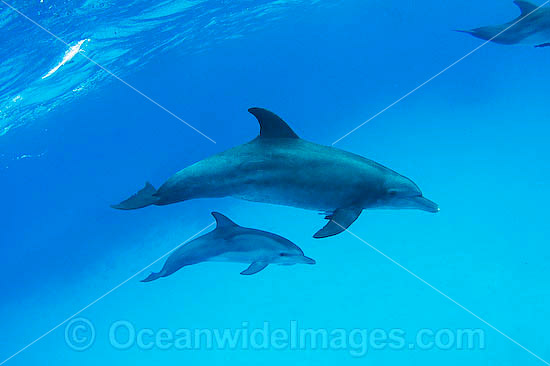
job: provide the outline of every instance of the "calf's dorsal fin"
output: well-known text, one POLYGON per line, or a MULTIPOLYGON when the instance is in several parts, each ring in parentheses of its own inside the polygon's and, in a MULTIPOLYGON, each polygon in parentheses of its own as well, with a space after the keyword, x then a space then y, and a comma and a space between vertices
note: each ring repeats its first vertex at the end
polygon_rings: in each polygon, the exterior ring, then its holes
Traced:
POLYGON ((521 0, 517 0, 513 2, 520 8, 521 14, 522 16, 527 15, 534 11, 538 8, 538 6, 527 1, 521 0))
POLYGON ((218 212, 211 212, 212 216, 215 218, 216 222, 216 228, 230 227, 234 227, 238 226, 238 225, 224 215, 218 212))
POLYGON ((299 138, 295 132, 291 129, 285 121, 271 111, 261 108, 250 108, 248 111, 256 117, 260 125, 260 138, 299 138))

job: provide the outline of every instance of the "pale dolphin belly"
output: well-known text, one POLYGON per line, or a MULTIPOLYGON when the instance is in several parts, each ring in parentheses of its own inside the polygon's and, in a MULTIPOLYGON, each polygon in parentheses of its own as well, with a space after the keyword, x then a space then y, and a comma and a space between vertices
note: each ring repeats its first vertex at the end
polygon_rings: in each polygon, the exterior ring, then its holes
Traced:
POLYGON ((158 206, 196 198, 234 197, 251 201, 284 205, 313 210, 331 211, 341 207, 368 207, 369 196, 365 194, 365 182, 372 184, 372 201, 376 196, 381 184, 378 178, 381 167, 372 162, 374 166, 369 165, 368 160, 339 150, 296 139, 288 140, 286 144, 274 144, 256 140, 211 157, 184 169, 173 176, 157 191, 158 206))

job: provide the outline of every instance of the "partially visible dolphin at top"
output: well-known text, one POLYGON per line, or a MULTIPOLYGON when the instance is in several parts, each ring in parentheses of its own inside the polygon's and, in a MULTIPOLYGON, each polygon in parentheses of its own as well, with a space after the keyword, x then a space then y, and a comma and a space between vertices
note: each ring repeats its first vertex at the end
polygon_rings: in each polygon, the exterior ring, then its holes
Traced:
POLYGON ((458 32, 468 33, 478 38, 485 40, 490 40, 496 43, 508 45, 522 44, 533 45, 536 47, 545 47, 550 46, 550 8, 546 7, 540 8, 538 6, 527 1, 519 0, 513 1, 520 9, 521 13, 519 17, 509 22, 499 25, 482 27, 471 30, 458 30, 458 32))
POLYGON ((171 275, 183 267, 203 262, 232 262, 249 264, 248 268, 241 272, 242 275, 251 275, 259 272, 271 264, 287 265, 300 264, 316 264, 315 260, 306 257, 301 249, 290 241, 278 235, 264 231, 242 227, 220 213, 212 212, 217 224, 216 229, 183 245, 174 251, 168 258, 160 272, 150 275, 141 282, 148 282, 171 275))
POLYGON ((284 205, 323 212, 329 221, 313 238, 323 238, 338 234, 348 228, 359 216, 363 209, 380 208, 403 209, 418 209, 434 213, 440 211, 437 204, 425 198, 416 184, 409 179, 380 164, 357 155, 332 147, 319 145, 300 138, 280 117, 265 109, 252 107, 249 111, 256 117, 260 125, 260 135, 251 141, 212 156, 185 168, 171 177, 157 190, 149 182, 142 190, 113 208, 125 210, 137 209, 151 205, 165 205, 197 198, 233 197, 251 201, 284 205))

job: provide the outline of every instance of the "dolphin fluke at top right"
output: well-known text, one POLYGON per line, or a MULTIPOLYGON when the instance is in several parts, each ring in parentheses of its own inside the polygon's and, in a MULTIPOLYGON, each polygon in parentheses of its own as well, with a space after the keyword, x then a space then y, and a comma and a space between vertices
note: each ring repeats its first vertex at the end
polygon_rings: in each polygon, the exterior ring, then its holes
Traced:
POLYGON ((550 7, 541 7, 524 0, 517 0, 513 2, 519 7, 521 12, 520 16, 509 22, 499 25, 482 27, 469 30, 458 30, 456 31, 470 34, 478 38, 500 44, 509 45, 521 44, 534 46, 538 48, 550 46, 550 7))

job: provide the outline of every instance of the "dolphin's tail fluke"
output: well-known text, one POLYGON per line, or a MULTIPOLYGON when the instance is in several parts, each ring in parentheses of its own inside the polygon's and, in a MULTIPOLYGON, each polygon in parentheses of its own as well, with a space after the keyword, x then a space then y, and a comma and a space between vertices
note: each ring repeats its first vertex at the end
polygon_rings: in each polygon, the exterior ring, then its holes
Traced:
POLYGON ((155 273, 153 272, 146 278, 141 281, 142 282, 150 282, 155 280, 161 277, 162 277, 162 272, 155 273))
POLYGON ((155 196, 156 190, 148 181, 144 188, 129 198, 116 205, 111 205, 112 208, 123 210, 131 210, 146 207, 153 204, 157 202, 159 198, 155 196))

